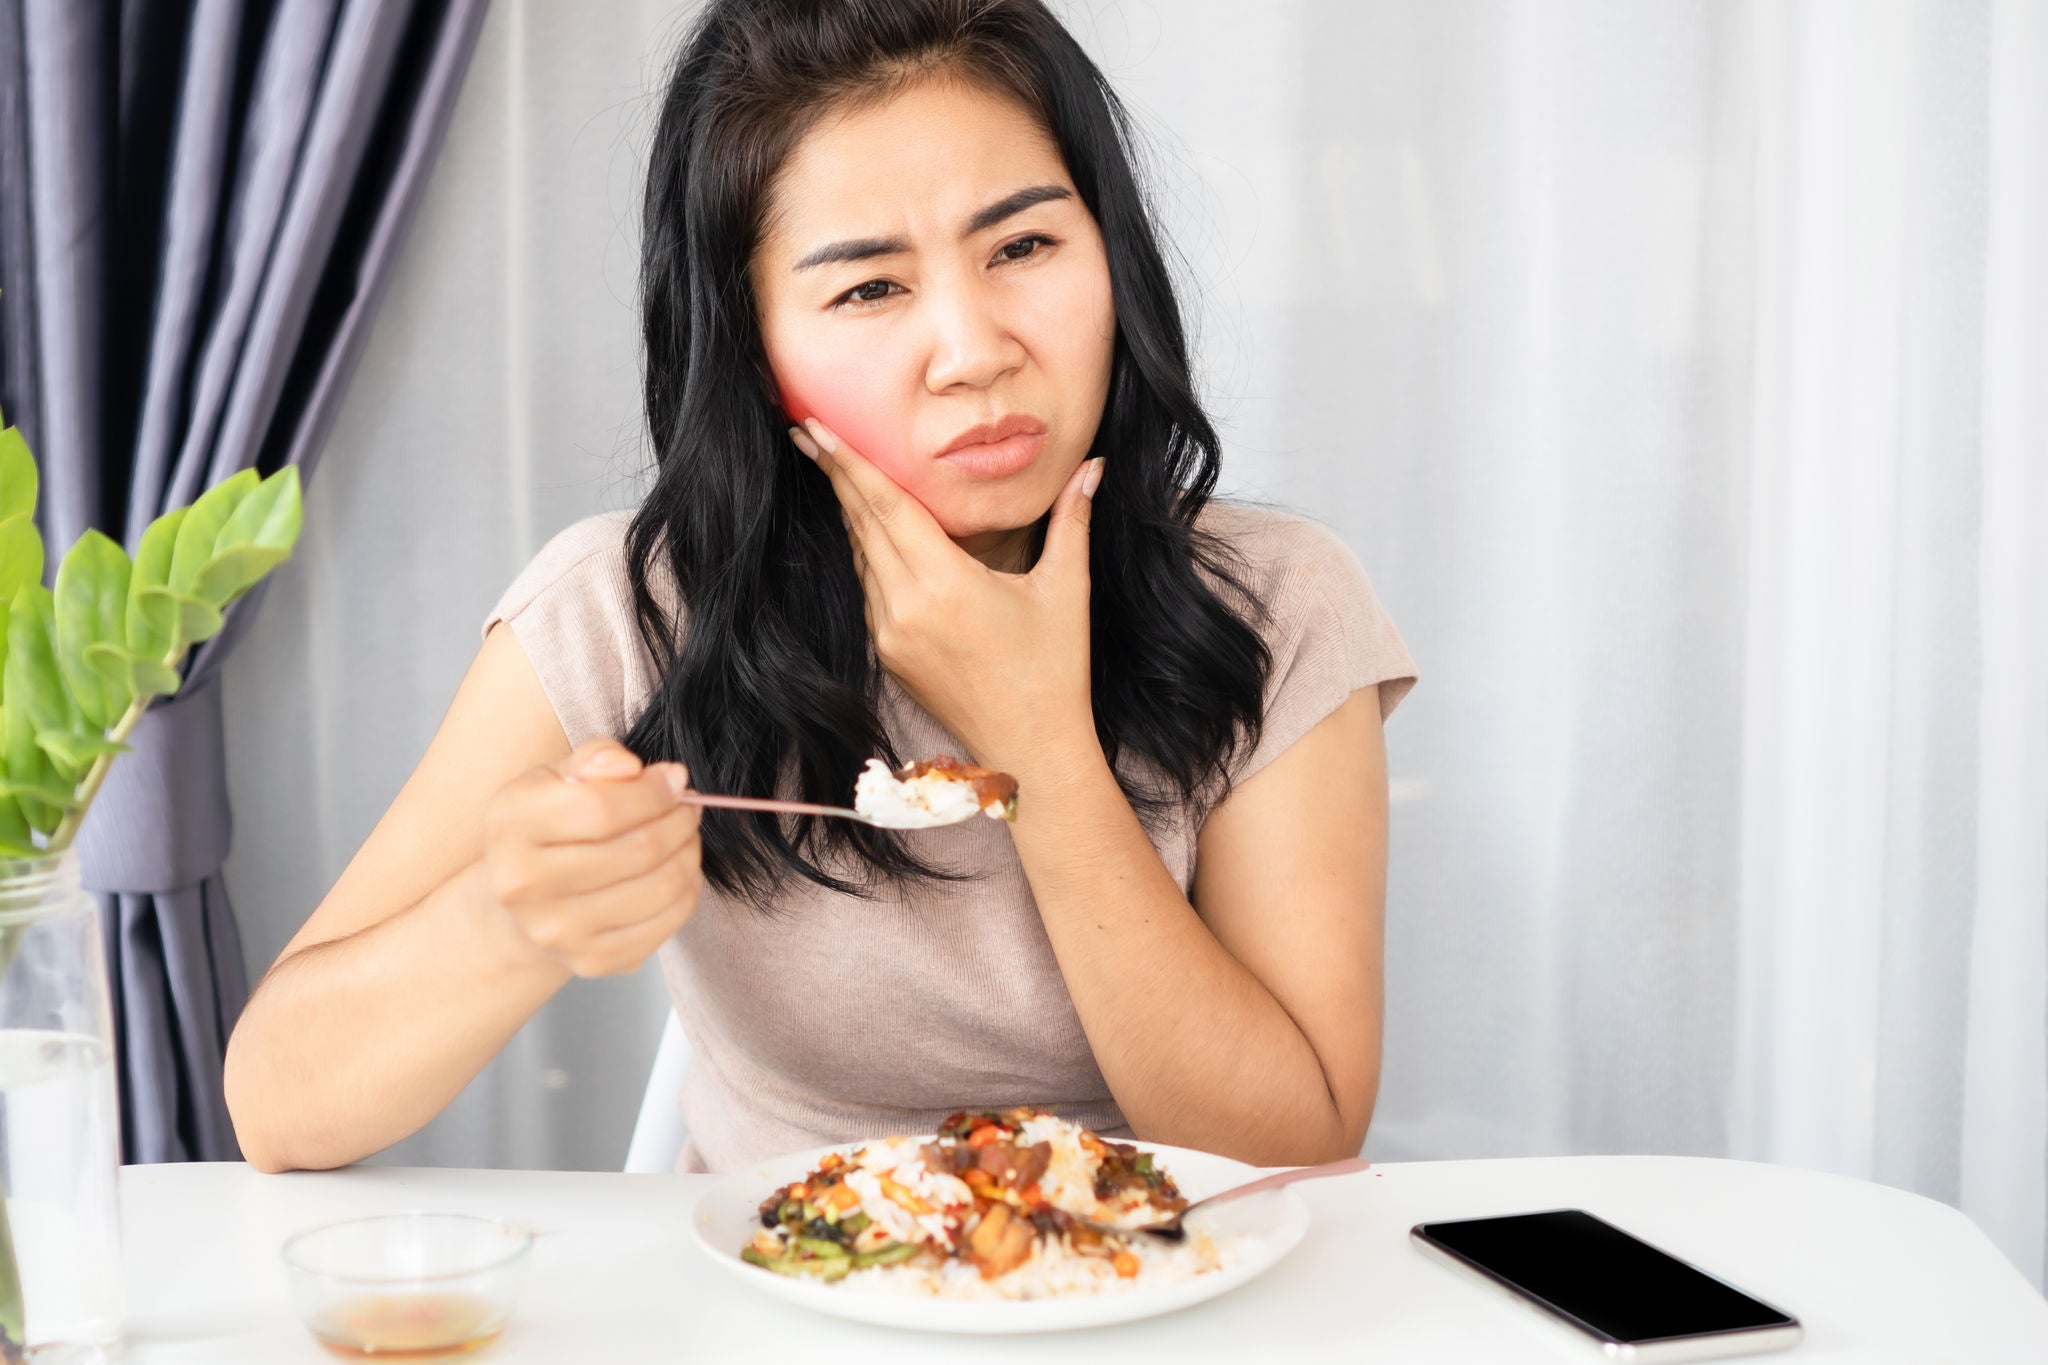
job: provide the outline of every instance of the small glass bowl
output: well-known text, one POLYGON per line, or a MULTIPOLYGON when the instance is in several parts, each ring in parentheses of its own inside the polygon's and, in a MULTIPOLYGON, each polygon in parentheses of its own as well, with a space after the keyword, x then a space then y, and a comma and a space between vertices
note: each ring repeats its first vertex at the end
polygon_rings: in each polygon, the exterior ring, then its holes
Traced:
POLYGON ((518 1297, 532 1234, 495 1221, 464 1215, 414 1212, 352 1220, 310 1230, 288 1239, 281 1248, 296 1310, 313 1335, 333 1354, 353 1359, 419 1359, 480 1349, 501 1333, 518 1297))

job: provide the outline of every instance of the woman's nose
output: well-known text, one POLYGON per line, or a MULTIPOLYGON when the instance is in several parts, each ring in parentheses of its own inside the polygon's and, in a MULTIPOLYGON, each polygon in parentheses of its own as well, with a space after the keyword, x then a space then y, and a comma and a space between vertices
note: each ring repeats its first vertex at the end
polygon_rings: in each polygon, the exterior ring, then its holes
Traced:
POLYGON ((956 388, 985 388, 1023 365, 1027 353, 987 292, 970 286, 930 299, 933 331, 926 386, 935 394, 956 388))

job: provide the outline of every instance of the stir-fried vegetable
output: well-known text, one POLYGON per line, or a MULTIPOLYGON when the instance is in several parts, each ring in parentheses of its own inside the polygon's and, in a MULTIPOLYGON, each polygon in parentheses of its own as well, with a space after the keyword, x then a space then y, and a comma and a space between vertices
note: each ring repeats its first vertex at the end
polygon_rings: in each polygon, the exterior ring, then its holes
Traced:
POLYGON ((1043 1241, 1058 1240, 1069 1254, 1102 1259, 1124 1280, 1139 1276, 1143 1263, 1126 1238, 1092 1224, 1124 1215, 1152 1222, 1185 1208, 1187 1202, 1150 1154, 1072 1127, 1049 1134, 1065 1144, 1063 1175, 1053 1173, 1053 1142, 1024 1140, 1024 1132, 1049 1133, 1040 1110, 955 1113, 940 1127, 934 1141, 914 1149, 900 1139, 847 1156, 829 1153, 807 1177, 777 1190, 760 1206, 761 1231, 741 1254, 750 1263, 780 1274, 837 1282, 857 1270, 927 1261, 935 1267, 953 1259, 973 1266, 985 1280, 1000 1277, 1029 1262, 1043 1241), (1079 1208, 1061 1208, 1047 1195, 1047 1183, 1081 1200, 1079 1208), (1078 1146, 1082 1187, 1094 1202, 1075 1192, 1078 1146))

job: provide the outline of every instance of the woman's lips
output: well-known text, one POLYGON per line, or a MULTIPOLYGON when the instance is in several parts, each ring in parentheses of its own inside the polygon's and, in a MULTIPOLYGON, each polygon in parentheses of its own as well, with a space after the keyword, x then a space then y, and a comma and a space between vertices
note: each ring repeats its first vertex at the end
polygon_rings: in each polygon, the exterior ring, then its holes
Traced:
POLYGON ((941 462, 972 476, 984 478, 996 478, 1016 473, 1030 466, 1042 451, 1047 438, 1045 432, 1025 432, 994 441, 961 446, 939 457, 941 462))

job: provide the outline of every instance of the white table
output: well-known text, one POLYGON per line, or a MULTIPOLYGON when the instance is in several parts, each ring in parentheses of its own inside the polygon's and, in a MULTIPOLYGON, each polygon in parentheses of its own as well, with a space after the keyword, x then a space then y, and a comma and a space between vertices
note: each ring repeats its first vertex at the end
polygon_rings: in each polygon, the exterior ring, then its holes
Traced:
POLYGON ((1316 1215, 1306 1241, 1280 1265, 1241 1290, 1174 1316, 1102 1330, 1035 1338, 951 1338, 865 1327, 807 1313, 751 1291, 705 1261, 688 1236, 688 1210, 709 1177, 372 1168, 266 1177, 238 1164, 136 1167, 123 1170, 129 1338, 125 1365, 288 1365, 326 1360, 292 1314, 277 1249, 288 1234, 332 1220, 416 1208, 473 1213, 525 1224, 540 1232, 521 1306, 505 1336, 478 1364, 783 1360, 922 1362, 1343 1360, 1398 1362, 1600 1361, 1600 1354, 1532 1312, 1416 1253, 1406 1235, 1414 1222, 1569 1206, 1587 1208, 1803 1318, 1808 1337, 1786 1361, 2048 1362, 2048 1305, 1969 1219, 1940 1203, 1869 1183, 1766 1165, 1687 1158, 1586 1157, 1398 1164, 1306 1188, 1316 1215))

